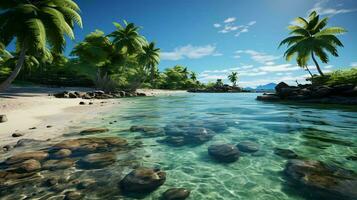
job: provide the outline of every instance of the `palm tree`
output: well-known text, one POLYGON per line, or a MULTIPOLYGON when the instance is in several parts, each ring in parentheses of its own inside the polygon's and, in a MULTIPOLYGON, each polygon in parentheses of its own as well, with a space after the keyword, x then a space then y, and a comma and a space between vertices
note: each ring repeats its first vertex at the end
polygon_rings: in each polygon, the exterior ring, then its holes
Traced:
POLYGON ((197 80, 197 74, 195 72, 191 72, 190 74, 190 78, 194 81, 196 82, 197 80))
POLYGON ((38 58, 50 57, 50 50, 46 47, 50 46, 52 52, 59 53, 63 51, 65 44, 65 35, 74 40, 73 28, 75 23, 82 27, 82 22, 79 14, 80 10, 77 4, 71 0, 45 0, 41 1, 37 0, 1 0, 0 3, 0 26, 0 42, 7 46, 15 39, 17 49, 18 57, 15 68, 10 75, 0 86, 0 91, 4 90, 9 87, 12 82, 16 78, 24 64, 26 56, 34 56, 38 58))
POLYGON ((337 47, 343 47, 343 45, 336 35, 346 32, 345 28, 337 27, 333 27, 325 28, 328 22, 328 18, 319 19, 319 15, 314 11, 309 15, 308 20, 301 17, 296 18, 296 21, 301 25, 294 25, 287 27, 291 30, 290 34, 291 36, 285 39, 280 43, 279 47, 287 43, 288 49, 284 55, 284 56, 288 62, 295 55, 297 55, 296 59, 298 64, 300 67, 307 68, 307 64, 310 58, 311 57, 320 75, 322 76, 324 75, 315 57, 315 55, 324 63, 328 63, 329 60, 327 52, 331 54, 336 57, 338 57, 337 47))
POLYGON ((156 71, 157 73, 157 65, 159 64, 160 58, 160 49, 155 47, 155 43, 153 42, 152 42, 149 44, 143 45, 142 49, 143 51, 142 52, 138 54, 137 59, 138 57, 138 62, 144 66, 144 69, 150 71, 151 83, 153 87, 155 76, 156 71))
POLYGON ((141 51, 143 45, 147 44, 147 42, 145 38, 139 34, 139 29, 141 28, 137 27, 134 23, 128 23, 124 20, 125 27, 118 23, 114 23, 116 30, 107 36, 113 38, 113 43, 118 50, 131 55, 137 53, 141 51))
POLYGON ((228 74, 228 78, 232 83, 234 88, 235 86, 236 88, 236 84, 238 80, 238 73, 236 72, 232 72, 229 76, 228 74))

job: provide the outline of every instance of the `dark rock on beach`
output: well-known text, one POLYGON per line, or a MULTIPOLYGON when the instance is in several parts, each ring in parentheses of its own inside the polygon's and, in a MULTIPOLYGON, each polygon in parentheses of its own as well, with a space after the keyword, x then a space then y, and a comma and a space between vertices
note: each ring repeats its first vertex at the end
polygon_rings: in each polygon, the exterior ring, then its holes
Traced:
POLYGON ((7 116, 5 115, 0 115, 0 123, 3 123, 8 121, 7 116))
POLYGON ((357 174, 352 171, 347 170, 336 166, 326 164, 319 161, 307 160, 290 160, 285 166, 284 173, 288 181, 292 184, 292 188, 299 188, 299 190, 304 187, 316 196, 317 199, 325 199, 348 200, 357 199, 357 192, 356 188, 357 182, 357 174))
MULTIPOLYGON (((83 92, 70 91, 66 91, 54 94, 53 95, 54 97, 59 98, 73 98, 92 99, 111 99, 115 98, 132 97, 141 96, 139 97, 146 96, 146 94, 145 93, 141 93, 133 91, 124 91, 110 92, 106 92, 98 90, 97 91, 83 92)), ((80 105, 84 105, 84 103, 80 105)))
POLYGON ((237 161, 239 158, 240 153, 237 147, 233 145, 227 144, 220 144, 218 145, 212 145, 208 147, 208 154, 211 156, 215 159, 222 162, 228 162, 226 163, 237 161))
POLYGON ((244 142, 240 142, 237 146, 238 148, 241 152, 252 153, 259 151, 259 144, 256 143, 252 141, 242 141, 244 142))
POLYGON ((13 132, 12 137, 21 137, 25 134, 19 133, 14 133, 13 132))
POLYGON ((163 193, 161 200, 183 200, 188 198, 190 194, 190 191, 184 188, 171 188, 167 190, 163 193))
POLYGON ((119 184, 123 192, 128 193, 147 193, 151 192, 155 190, 162 185, 163 185, 166 179, 166 173, 162 171, 154 169, 146 168, 139 168, 134 170, 127 175, 121 180, 119 184))
POLYGON ((347 84, 331 86, 321 85, 308 85, 290 86, 283 82, 280 82, 275 88, 275 94, 263 94, 262 96, 258 96, 256 100, 265 101, 290 101, 306 103, 336 104, 357 105, 357 86, 352 84, 347 84))

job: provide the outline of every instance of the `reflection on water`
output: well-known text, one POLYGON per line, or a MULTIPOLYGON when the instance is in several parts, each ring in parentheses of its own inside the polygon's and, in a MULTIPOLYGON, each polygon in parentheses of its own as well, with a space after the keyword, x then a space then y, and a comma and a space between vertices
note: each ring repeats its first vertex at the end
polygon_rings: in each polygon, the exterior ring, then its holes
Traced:
MULTIPOLYGON (((312 195, 303 195, 294 189, 285 178, 282 172, 287 162, 286 158, 273 154, 276 148, 293 150, 301 159, 316 160, 335 165, 348 170, 357 171, 357 164, 355 158, 357 154, 357 130, 356 125, 357 113, 347 107, 334 108, 323 106, 276 104, 266 103, 255 101, 255 94, 186 94, 175 96, 158 98, 154 97, 121 100, 126 102, 129 106, 115 109, 101 120, 84 122, 83 127, 101 127, 106 126, 111 132, 94 135, 98 137, 118 136, 126 139, 136 147, 122 153, 117 153, 117 162, 102 169, 82 169, 74 167, 66 170, 60 170, 55 173, 70 177, 71 180, 96 180, 95 187, 87 187, 83 190, 75 186, 77 191, 84 192, 87 199, 110 199, 114 196, 120 197, 117 184, 122 177, 136 167, 141 166, 153 168, 159 168, 167 173, 167 179, 164 185, 143 199, 158 199, 163 192, 170 188, 181 187, 191 190, 190 200, 209 199, 215 200, 244 199, 308 199, 319 198, 312 195), (251 141, 259 146, 259 151, 254 153, 242 153, 238 161, 231 163, 220 163, 212 159, 206 152, 209 145, 226 143, 235 145, 243 141, 251 141), (135 125, 136 129, 129 129, 135 125)), ((43 195, 36 194, 43 198, 66 193, 62 190, 58 192, 39 187, 43 195)), ((125 199, 133 199, 130 197, 121 197, 125 199)), ((25 188, 22 192, 27 193, 25 188)), ((40 172, 45 174, 50 172, 40 172)))

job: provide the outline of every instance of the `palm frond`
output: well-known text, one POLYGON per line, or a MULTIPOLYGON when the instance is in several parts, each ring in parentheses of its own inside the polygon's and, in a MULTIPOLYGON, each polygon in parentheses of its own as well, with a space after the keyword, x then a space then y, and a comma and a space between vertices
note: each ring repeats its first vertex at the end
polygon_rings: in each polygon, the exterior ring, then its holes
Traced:
POLYGON ((331 35, 338 34, 342 34, 346 32, 347 32, 347 30, 341 27, 328 27, 330 28, 326 28, 315 34, 316 37, 324 35, 331 35))

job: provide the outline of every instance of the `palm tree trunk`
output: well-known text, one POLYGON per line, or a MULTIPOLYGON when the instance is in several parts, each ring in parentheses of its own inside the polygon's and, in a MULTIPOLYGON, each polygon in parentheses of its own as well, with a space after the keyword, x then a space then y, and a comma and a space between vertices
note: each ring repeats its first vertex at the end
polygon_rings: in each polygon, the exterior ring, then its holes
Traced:
POLYGON ((312 78, 313 78, 313 75, 309 69, 307 65, 306 68, 306 69, 309 73, 312 78))
POLYGON ((26 54, 26 48, 23 47, 20 53, 19 58, 15 67, 15 68, 10 75, 4 82, 0 84, 0 92, 2 92, 6 90, 16 78, 21 70, 23 66, 25 60, 26 54))
POLYGON ((324 76, 323 72, 322 72, 318 63, 316 60, 313 52, 311 52, 311 55, 314 62, 318 71, 321 76, 324 76))

